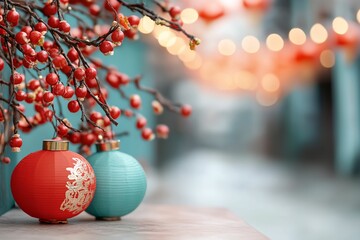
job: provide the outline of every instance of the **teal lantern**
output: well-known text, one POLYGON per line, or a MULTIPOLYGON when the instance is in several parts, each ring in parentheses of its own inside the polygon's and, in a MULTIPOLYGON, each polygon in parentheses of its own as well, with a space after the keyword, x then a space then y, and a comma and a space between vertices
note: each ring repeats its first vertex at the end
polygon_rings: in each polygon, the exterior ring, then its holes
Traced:
POLYGON ((112 140, 96 144, 97 152, 87 158, 89 163, 92 165, 96 176, 97 184, 95 195, 90 205, 87 209, 86 212, 94 216, 99 220, 120 220, 122 216, 124 216, 135 210, 139 206, 143 199, 145 194, 147 185, 145 173, 138 161, 129 155, 119 151, 120 142, 116 140, 112 140))

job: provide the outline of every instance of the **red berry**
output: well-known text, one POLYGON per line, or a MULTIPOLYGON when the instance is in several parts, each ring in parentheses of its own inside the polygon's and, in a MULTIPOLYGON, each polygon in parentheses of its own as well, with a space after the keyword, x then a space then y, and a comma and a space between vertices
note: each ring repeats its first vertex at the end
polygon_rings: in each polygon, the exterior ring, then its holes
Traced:
POLYGON ((44 38, 42 34, 38 31, 35 30, 31 32, 29 37, 30 41, 33 45, 41 45, 39 46, 43 45, 43 42, 44 38))
POLYGON ((74 91, 72 87, 70 86, 66 86, 64 92, 64 94, 62 95, 65 99, 69 99, 72 98, 73 94, 74 96, 74 91))
POLYGON ((48 53, 44 50, 42 50, 36 54, 36 57, 39 62, 44 63, 48 61, 48 53))
POLYGON ((43 48, 47 51, 48 51, 52 48, 54 47, 54 43, 50 41, 45 41, 43 45, 43 48))
POLYGON ((163 108, 163 107, 160 102, 159 102, 156 100, 155 99, 152 103, 153 112, 158 115, 162 114, 164 109, 163 108))
POLYGON ((153 140, 155 136, 154 135, 152 129, 148 128, 144 128, 141 133, 142 138, 147 141, 153 140))
POLYGON ((54 16, 50 16, 52 17, 49 17, 48 22, 49 26, 53 28, 58 28, 60 21, 59 19, 54 16))
POLYGON ((85 79, 85 81, 89 88, 93 88, 97 87, 97 82, 95 78, 91 79, 85 79))
POLYGON ((12 149, 13 152, 20 152, 20 149, 22 145, 22 140, 19 135, 20 134, 14 134, 10 140, 9 144, 12 149))
POLYGON ((68 108, 70 112, 74 113, 78 111, 79 111, 80 107, 80 106, 77 100, 73 100, 68 103, 68 108))
POLYGON ((65 57, 63 55, 59 55, 55 57, 52 62, 57 69, 60 69, 68 65, 67 64, 65 57))
POLYGON ((54 85, 52 89, 52 93, 57 96, 61 96, 63 95, 65 91, 65 86, 61 83, 57 83, 59 84, 54 85))
POLYGON ((54 98, 54 94, 50 92, 45 92, 42 97, 42 99, 45 103, 49 104, 53 102, 54 98))
POLYGON ((81 136, 81 142, 82 144, 90 146, 91 145, 95 143, 96 142, 96 138, 94 134, 90 133, 83 133, 81 136))
POLYGON ((70 60, 71 61, 73 62, 79 59, 78 52, 74 49, 76 48, 72 48, 68 51, 67 56, 70 60))
POLYGON ((97 112, 98 111, 94 111, 92 112, 91 112, 90 116, 90 120, 94 122, 95 123, 102 118, 102 117, 101 113, 97 112))
POLYGON ((110 114, 113 119, 118 119, 116 118, 120 117, 121 114, 121 110, 116 106, 112 106, 110 109, 110 114))
POLYGON ((13 27, 18 25, 20 15, 19 14, 16 10, 15 8, 11 9, 7 14, 6 20, 7 20, 9 24, 13 27))
POLYGON ((85 76, 86 74, 85 78, 88 79, 92 79, 96 78, 97 74, 97 70, 93 67, 90 67, 86 69, 85 72, 85 76))
POLYGON ((99 15, 101 10, 100 6, 96 4, 92 4, 89 8, 89 10, 90 14, 94 16, 98 16, 99 15))
POLYGON ((21 29, 21 31, 26 33, 27 35, 28 36, 29 36, 31 31, 33 30, 31 26, 23 26, 21 29))
POLYGON ((1 161, 5 164, 9 164, 11 161, 9 157, 2 157, 1 161))
POLYGON ((31 91, 36 91, 41 85, 40 86, 40 81, 36 79, 33 79, 29 81, 27 85, 28 89, 33 90, 31 91))
POLYGON ((22 90, 18 90, 16 93, 15 98, 17 101, 21 101, 25 100, 27 94, 23 91, 22 90))
POLYGON ((80 143, 81 141, 81 134, 78 132, 73 132, 68 134, 68 139, 71 143, 76 144, 80 143))
POLYGON ((133 94, 130 98, 130 105, 132 108, 139 109, 141 106, 141 99, 139 95, 135 94, 134 96, 133 94))
POLYGON ((77 68, 74 72, 74 78, 78 81, 80 81, 84 79, 85 75, 85 70, 81 67, 77 68))
POLYGON ((5 64, 3 59, 1 57, 0 60, 0 70, 1 72, 4 68, 5 64))
POLYGON ((167 126, 163 124, 159 124, 156 128, 156 133, 159 139, 160 138, 167 139, 169 134, 169 130, 168 126, 167 126))
POLYGON ((41 32, 42 34, 46 32, 47 32, 47 28, 45 24, 43 22, 39 22, 35 25, 34 29, 37 31, 41 32))
POLYGON ((49 16, 54 15, 57 13, 57 8, 55 2, 55 1, 53 2, 49 2, 44 5, 43 10, 42 10, 45 15, 49 17, 49 16))
POLYGON ((29 56, 34 57, 36 56, 36 52, 33 47, 29 44, 24 44, 23 46, 22 44, 22 49, 24 53, 24 54, 29 56))
POLYGON ((118 77, 115 73, 109 71, 106 76, 105 79, 110 86, 114 88, 119 88, 120 84, 121 84, 118 77))
POLYGON ((29 41, 28 36, 25 32, 21 31, 19 32, 15 35, 15 38, 16 42, 22 45, 28 43, 29 41))
POLYGON ((171 18, 175 19, 179 19, 180 14, 181 12, 181 8, 177 6, 174 6, 170 8, 169 13, 171 17, 171 18))
POLYGON ((59 124, 57 127, 57 132, 58 136, 63 137, 67 135, 69 131, 68 127, 67 127, 63 124, 59 124))
POLYGON ((119 73, 117 74, 118 80, 119 81, 121 85, 125 85, 129 83, 130 80, 128 75, 121 73, 119 73))
POLYGON ((45 81, 46 79, 46 81, 49 85, 53 85, 57 84, 59 80, 58 76, 54 73, 49 73, 46 77, 45 81))
MULTIPOLYGON (((21 65, 22 67, 23 61, 18 58, 14 58, 13 60, 13 64, 15 68, 19 68, 21 65)), ((28 55, 24 56, 27 57, 27 56, 28 55)))
POLYGON ((10 78, 12 83, 15 85, 21 84, 25 79, 25 76, 24 75, 17 72, 14 72, 13 76, 12 74, 10 78))
POLYGON ((63 33, 67 33, 70 32, 71 28, 70 24, 66 21, 65 20, 61 20, 63 21, 60 21, 58 26, 59 30, 65 32, 63 33))
POLYGON ((112 43, 109 41, 106 40, 102 42, 99 47, 100 51, 105 55, 113 55, 114 52, 113 49, 112 43))
POLYGON ((146 118, 142 117, 138 117, 136 121, 136 127, 139 129, 141 129, 145 127, 147 123, 147 122, 146 118))
POLYGON ((87 95, 87 90, 85 86, 83 85, 79 86, 77 89, 76 87, 75 93, 77 97, 80 101, 83 101, 87 95))
POLYGON ((129 39, 134 40, 138 39, 138 37, 137 30, 133 29, 128 30, 124 31, 125 36, 129 39))
POLYGON ((191 115, 192 111, 192 107, 189 105, 183 105, 180 110, 180 112, 182 116, 187 117, 191 115))
POLYGON ((132 15, 128 17, 128 20, 130 24, 132 27, 136 27, 138 26, 140 22, 140 18, 139 17, 135 15, 132 15))
POLYGON ((35 94, 33 93, 28 93, 25 99, 25 102, 30 104, 34 102, 35 98, 35 94))
POLYGON ((123 32, 122 33, 121 29, 118 29, 114 31, 111 35, 111 39, 115 45, 121 45, 122 42, 125 36, 123 32))
POLYGON ((118 12, 120 7, 121 7, 121 3, 120 3, 116 0, 105 0, 104 3, 104 8, 109 11, 112 12, 115 10, 117 12, 118 12))
POLYGON ((48 109, 48 110, 45 111, 45 116, 48 121, 52 121, 54 113, 52 112, 54 111, 52 111, 48 109))
MULTIPOLYGON (((42 101, 43 97, 43 92, 39 91, 40 92, 35 93, 35 102, 39 102, 38 103, 42 101)), ((48 104, 49 103, 43 102, 44 104, 48 104)))
POLYGON ((69 0, 60 0, 60 7, 62 8, 66 8, 68 6, 69 2, 69 0))
POLYGON ((124 113, 126 117, 132 117, 133 116, 133 112, 130 110, 125 110, 125 112, 124 113))

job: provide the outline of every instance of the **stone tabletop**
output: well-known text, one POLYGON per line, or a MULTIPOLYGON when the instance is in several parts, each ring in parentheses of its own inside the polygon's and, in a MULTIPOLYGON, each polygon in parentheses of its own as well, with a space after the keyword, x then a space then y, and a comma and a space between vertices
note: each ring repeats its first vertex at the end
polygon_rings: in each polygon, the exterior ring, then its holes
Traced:
POLYGON ((263 235, 225 209, 217 208, 197 208, 181 206, 147 205, 142 205, 136 211, 129 215, 124 217, 121 221, 95 221, 93 217, 85 213, 69 220, 68 224, 51 225, 45 224, 40 224, 38 220, 30 217, 18 209, 14 209, 0 217, 0 239, 18 239, 55 240, 59 239, 64 240, 119 239, 142 239, 153 240, 172 239, 176 240, 181 239, 204 239, 208 240, 213 239, 260 240, 269 239, 263 235))

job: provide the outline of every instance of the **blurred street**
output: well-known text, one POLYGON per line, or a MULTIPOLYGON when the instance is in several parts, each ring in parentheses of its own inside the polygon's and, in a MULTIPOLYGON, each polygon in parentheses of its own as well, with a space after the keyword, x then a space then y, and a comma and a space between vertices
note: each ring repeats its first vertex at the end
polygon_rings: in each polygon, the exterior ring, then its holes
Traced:
POLYGON ((273 162, 262 157, 251 155, 232 155, 209 149, 198 149, 182 156, 164 167, 156 177, 150 173, 149 180, 150 189, 146 202, 165 204, 182 204, 203 207, 213 206, 227 208, 272 239, 283 240, 317 240, 321 239, 332 240, 338 240, 357 239, 360 234, 360 217, 358 213, 360 209, 360 179, 350 179, 338 177, 320 168, 311 168, 289 167, 278 162, 273 162))

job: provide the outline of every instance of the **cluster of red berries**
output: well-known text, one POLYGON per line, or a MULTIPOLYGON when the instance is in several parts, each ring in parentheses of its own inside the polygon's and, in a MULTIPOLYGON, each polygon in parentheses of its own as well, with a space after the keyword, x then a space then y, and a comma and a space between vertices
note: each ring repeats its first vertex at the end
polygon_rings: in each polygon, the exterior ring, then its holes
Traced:
MULTIPOLYGON (((155 132, 147 126, 146 118, 136 113, 142 106, 142 100, 138 94, 134 94, 129 97, 129 109, 122 110, 116 106, 107 106, 108 92, 104 84, 116 89, 120 88, 130 83, 130 77, 114 69, 104 68, 100 61, 92 59, 88 61, 89 57, 98 50, 105 55, 113 55, 115 47, 122 45, 125 37, 132 40, 139 38, 137 28, 141 19, 136 15, 125 16, 119 12, 121 5, 117 0, 105 0, 101 6, 93 0, 50 0, 27 14, 35 14, 39 10, 42 15, 34 15, 31 21, 25 24, 20 21, 20 14, 27 10, 19 5, 10 4, 12 8, 5 11, 0 7, 0 41, 4 59, 0 56, 0 73, 5 67, 5 61, 12 69, 11 74, 8 80, 8 86, 13 86, 13 97, 9 99, 8 105, 15 108, 27 118, 21 117, 16 121, 15 132, 8 141, 13 151, 20 151, 22 140, 17 131, 30 132, 33 127, 47 123, 51 123, 56 131, 57 138, 64 138, 75 144, 80 144, 89 149, 98 139, 113 139, 115 135, 111 128, 111 122, 117 119, 122 115, 136 118, 136 126, 144 140, 151 140, 156 136, 160 138, 168 138, 169 128, 165 125, 161 124, 156 127, 155 132), (71 26, 59 13, 59 9, 71 11, 70 4, 80 4, 88 10, 90 16, 104 18, 116 12, 115 20, 111 25, 97 25, 92 29, 86 29, 81 26, 71 26), (68 100, 67 108, 70 113, 76 113, 81 110, 86 116, 88 124, 77 131, 67 119, 60 118, 56 113, 53 101, 62 99, 68 100), (24 70, 31 71, 35 69, 39 77, 31 79, 26 79, 24 70), (26 104, 32 104, 36 112, 31 116, 25 112, 26 104), (107 114, 103 114, 90 110, 99 103, 107 114), (98 72, 105 69, 104 76, 100 76, 98 72), (104 83, 99 85, 99 79, 104 79, 104 83)), ((172 22, 182 26, 180 18, 181 9, 175 5, 168 10, 172 22)), ((155 99, 151 104, 154 113, 158 115, 162 113, 164 109, 163 105, 155 99)), ((191 115, 191 107, 186 104, 179 108, 179 112, 185 117, 191 115)), ((5 121, 9 117, 7 108, 0 111, 0 123, 5 121)), ((2 157, 1 162, 9 162, 8 157, 2 157)))

